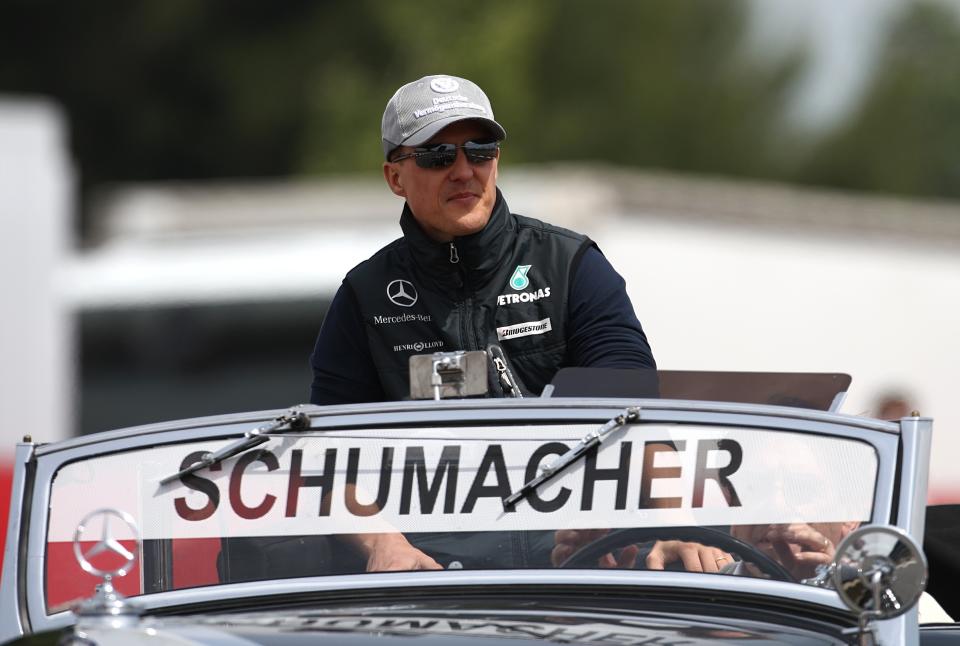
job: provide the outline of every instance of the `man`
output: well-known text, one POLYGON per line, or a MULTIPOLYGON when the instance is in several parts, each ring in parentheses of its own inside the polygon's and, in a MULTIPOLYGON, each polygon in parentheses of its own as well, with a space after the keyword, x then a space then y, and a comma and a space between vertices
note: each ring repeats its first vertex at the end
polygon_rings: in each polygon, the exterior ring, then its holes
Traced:
MULTIPOLYGON (((588 237, 512 213, 496 185, 501 142, 506 135, 483 91, 470 80, 435 74, 402 86, 388 102, 382 120, 383 174, 389 190, 406 201, 399 221, 404 235, 349 272, 335 296, 322 327, 311 360, 314 376, 310 401, 316 405, 406 399, 409 395, 409 356, 442 351, 485 349, 492 344, 500 345, 523 392, 539 395, 561 366, 595 366, 623 368, 656 368, 653 356, 620 277, 588 237)), ((367 570, 439 569, 440 564, 397 532, 344 537, 367 559, 367 570)), ((445 537, 419 535, 410 539, 428 553, 442 553, 445 537)), ((493 545, 492 552, 502 556, 510 546, 493 545)), ((503 533, 492 532, 491 541, 503 540, 503 533)), ((550 549, 540 549, 546 563, 550 549)))
POLYGON ((813 577, 817 572, 818 566, 825 567, 831 563, 835 555, 836 548, 844 538, 860 525, 859 521, 826 523, 795 523, 775 525, 761 525, 735 526, 731 528, 731 535, 752 545, 765 554, 782 565, 798 580, 813 577))
POLYGON ((406 201, 399 221, 404 235, 349 272, 334 298, 319 335, 311 361, 314 374, 311 403, 328 404, 402 399, 409 397, 408 366, 410 355, 442 351, 486 349, 490 344, 500 344, 523 391, 538 395, 561 366, 656 367, 646 338, 627 295, 623 281, 592 242, 585 236, 511 213, 496 185, 500 152, 499 144, 506 136, 482 90, 469 80, 448 76, 428 76, 401 87, 388 102, 382 119, 383 175, 390 190, 406 201))

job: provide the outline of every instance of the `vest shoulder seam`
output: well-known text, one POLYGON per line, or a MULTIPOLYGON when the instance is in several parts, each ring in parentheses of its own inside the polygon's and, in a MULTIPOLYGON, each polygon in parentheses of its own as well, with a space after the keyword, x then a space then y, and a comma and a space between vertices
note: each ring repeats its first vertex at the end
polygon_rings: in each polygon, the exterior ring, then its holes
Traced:
POLYGON ((539 230, 548 233, 564 237, 581 243, 589 241, 589 237, 581 233, 526 216, 514 214, 517 219, 518 229, 524 229, 539 230))

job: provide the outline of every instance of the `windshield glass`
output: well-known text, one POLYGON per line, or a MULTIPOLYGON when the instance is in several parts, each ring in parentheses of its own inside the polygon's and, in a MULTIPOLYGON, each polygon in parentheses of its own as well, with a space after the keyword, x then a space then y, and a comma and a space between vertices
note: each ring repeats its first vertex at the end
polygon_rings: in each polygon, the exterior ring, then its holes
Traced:
MULTIPOLYGON (((69 463, 59 470, 52 485, 46 561, 46 599, 51 613, 89 596, 98 580, 79 569, 72 542, 82 518, 98 508, 112 508, 131 514, 143 538, 134 572, 114 582, 123 594, 142 594, 226 582, 390 570, 433 569, 598 568, 675 569, 800 581, 816 574, 816 565, 828 563, 840 538, 871 518, 878 464, 876 450, 866 442, 843 437, 757 428, 644 423, 619 427, 565 470, 505 510, 503 500, 537 475, 541 468, 598 428, 597 424, 414 428, 312 432, 272 436, 265 444, 162 486, 159 481, 235 440, 202 441, 109 454, 69 463)), ((132 532, 115 521, 108 532, 129 550, 137 550, 132 532)), ((101 527, 88 527, 82 537, 81 552, 103 540, 101 527)))

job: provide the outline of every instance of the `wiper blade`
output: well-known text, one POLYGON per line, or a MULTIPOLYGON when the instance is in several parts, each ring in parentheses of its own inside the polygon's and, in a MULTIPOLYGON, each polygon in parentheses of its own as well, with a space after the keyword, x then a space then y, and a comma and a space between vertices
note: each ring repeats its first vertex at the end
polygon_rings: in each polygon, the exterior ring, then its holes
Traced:
POLYGON ((283 430, 303 430, 310 427, 309 417, 298 406, 292 408, 269 423, 245 432, 242 438, 216 451, 204 453, 201 459, 175 473, 160 480, 160 486, 165 485, 202 469, 208 468, 236 455, 267 442, 271 434, 283 430))
POLYGON ((614 417, 597 429, 584 436, 577 444, 551 462, 541 467, 540 474, 523 484, 519 490, 502 499, 504 509, 510 509, 540 486, 564 471, 592 448, 600 444, 610 433, 628 423, 639 419, 641 410, 639 407, 629 407, 620 414, 614 417))

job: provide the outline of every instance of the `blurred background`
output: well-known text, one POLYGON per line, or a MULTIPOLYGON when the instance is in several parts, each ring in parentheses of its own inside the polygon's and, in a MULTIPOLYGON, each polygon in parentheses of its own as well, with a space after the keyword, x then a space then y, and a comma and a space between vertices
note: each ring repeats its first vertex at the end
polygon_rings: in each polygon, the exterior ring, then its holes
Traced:
POLYGON ((22 434, 43 442, 133 424, 247 409, 280 408, 309 399, 308 357, 330 299, 345 271, 397 236, 400 205, 382 183, 379 125, 384 103, 399 85, 432 72, 466 76, 484 87, 506 132, 499 182, 513 210, 582 231, 594 238, 622 274, 662 369, 847 372, 854 377, 844 412, 896 417, 916 411, 936 418, 931 501, 960 501, 955 365, 960 356, 960 3, 929 0, 763 0, 734 2, 574 0, 194 2, 5 0, 0 6, 0 268, 3 274, 0 405, 7 461, 22 434))

